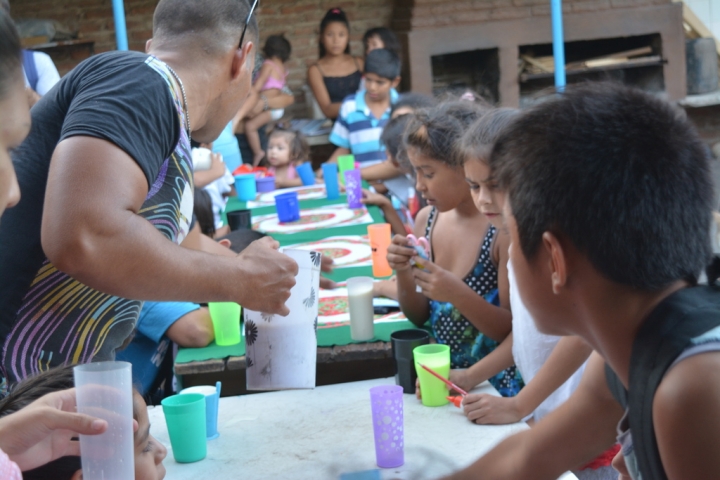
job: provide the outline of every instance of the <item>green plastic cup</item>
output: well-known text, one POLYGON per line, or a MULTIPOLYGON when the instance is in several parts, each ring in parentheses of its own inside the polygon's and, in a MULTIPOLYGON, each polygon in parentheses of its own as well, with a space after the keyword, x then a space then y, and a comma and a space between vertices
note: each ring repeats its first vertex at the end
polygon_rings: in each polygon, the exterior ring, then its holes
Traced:
POLYGON ((422 398, 422 404, 429 407, 442 406, 449 403, 446 397, 448 396, 448 389, 445 383, 438 379, 419 365, 422 364, 430 368, 445 378, 449 378, 450 366, 450 350, 449 345, 433 344, 419 346, 413 349, 413 353, 417 375, 419 379, 422 398))
POLYGON ((241 308, 239 304, 232 302, 212 302, 208 304, 214 330, 216 344, 220 346, 228 346, 240 343, 240 314, 241 308))
POLYGON ((206 400, 204 395, 197 393, 188 393, 167 397, 161 401, 171 443, 174 458, 179 463, 190 463, 199 461, 205 458, 207 454, 206 419, 206 400))
POLYGON ((344 155, 337 158, 340 181, 344 186, 345 181, 344 180, 344 172, 349 170, 353 170, 355 167, 355 160, 354 155, 344 155))

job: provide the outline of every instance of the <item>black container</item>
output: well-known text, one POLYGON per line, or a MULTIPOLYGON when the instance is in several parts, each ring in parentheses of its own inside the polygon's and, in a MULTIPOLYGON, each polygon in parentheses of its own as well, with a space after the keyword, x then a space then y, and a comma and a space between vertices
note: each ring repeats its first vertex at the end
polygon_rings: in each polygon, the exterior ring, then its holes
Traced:
POLYGON ((402 387, 405 394, 414 394, 416 389, 416 384, 417 374, 415 368, 413 356, 413 349, 419 346, 429 344, 430 338, 428 331, 417 329, 399 330, 391 334, 391 340, 395 371, 396 384, 402 387))
POLYGON ((709 93, 718 90, 718 57, 715 42, 713 38, 699 38, 686 41, 687 88, 688 95, 709 93))
POLYGON ((226 214, 229 227, 231 231, 235 231, 241 229, 252 229, 252 216, 250 210, 237 210, 235 211, 227 212, 226 214))

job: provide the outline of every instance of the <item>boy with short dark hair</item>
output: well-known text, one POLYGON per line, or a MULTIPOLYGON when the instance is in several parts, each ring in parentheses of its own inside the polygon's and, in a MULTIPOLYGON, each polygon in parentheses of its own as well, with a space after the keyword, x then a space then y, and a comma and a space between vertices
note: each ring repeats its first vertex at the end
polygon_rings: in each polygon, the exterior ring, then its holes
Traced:
POLYGON ((400 60, 396 54, 386 49, 377 49, 370 52, 366 57, 364 69, 365 89, 347 97, 342 104, 339 115, 329 139, 337 148, 329 161, 336 162, 338 156, 353 154, 356 161, 363 167, 379 163, 386 159, 385 150, 380 141, 383 128, 390 118, 391 108, 397 97, 395 90, 400 81, 400 60))
POLYGON ((710 229, 713 189, 707 155, 699 136, 682 113, 669 104, 648 94, 620 86, 598 84, 567 89, 566 93, 523 113, 500 137, 491 156, 492 175, 506 195, 505 212, 512 241, 510 253, 521 296, 540 330, 547 334, 579 335, 595 349, 578 390, 566 403, 529 430, 508 439, 463 472, 451 478, 555 479, 566 470, 577 468, 617 441, 623 446, 613 464, 628 479, 720 479, 720 345, 720 290, 696 286, 695 279, 710 258, 710 229))

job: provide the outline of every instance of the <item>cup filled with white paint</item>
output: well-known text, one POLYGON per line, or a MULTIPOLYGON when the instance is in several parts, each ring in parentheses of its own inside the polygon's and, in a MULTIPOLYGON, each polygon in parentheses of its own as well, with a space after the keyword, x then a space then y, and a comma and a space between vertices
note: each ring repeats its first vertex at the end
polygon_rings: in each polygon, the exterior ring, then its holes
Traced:
POLYGON ((347 287, 350 319, 351 337, 353 341, 368 341, 374 339, 374 319, 373 296, 373 287, 374 279, 370 277, 354 277, 347 280, 347 287))

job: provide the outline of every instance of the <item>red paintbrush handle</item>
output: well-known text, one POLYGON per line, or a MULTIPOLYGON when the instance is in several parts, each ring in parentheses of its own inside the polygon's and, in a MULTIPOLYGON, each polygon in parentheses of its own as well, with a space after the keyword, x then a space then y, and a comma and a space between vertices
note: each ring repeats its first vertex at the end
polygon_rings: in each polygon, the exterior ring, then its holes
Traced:
POLYGON ((459 393, 464 396, 468 395, 468 393, 433 370, 423 364, 419 364, 421 367, 443 382, 451 388, 459 393))

